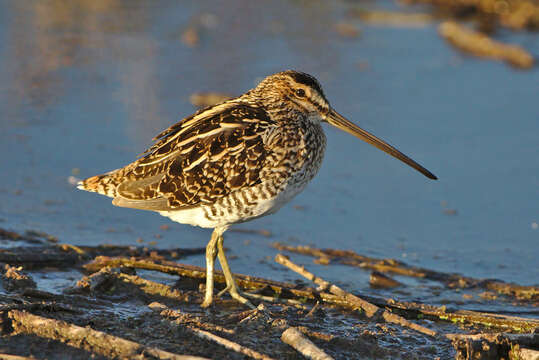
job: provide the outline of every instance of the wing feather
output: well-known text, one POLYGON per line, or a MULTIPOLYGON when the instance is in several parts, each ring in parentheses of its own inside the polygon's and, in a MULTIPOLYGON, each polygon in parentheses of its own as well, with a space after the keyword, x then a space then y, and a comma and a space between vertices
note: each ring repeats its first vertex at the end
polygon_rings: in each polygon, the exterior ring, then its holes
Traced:
POLYGON ((128 199, 121 197, 117 197, 113 199, 112 204, 116 206, 122 207, 131 208, 142 210, 161 211, 165 211, 169 209, 168 202, 166 198, 161 198, 141 200, 134 200, 128 199))
POLYGON ((275 124, 264 110, 251 104, 228 102, 198 112, 163 131, 156 138, 156 143, 145 152, 141 158, 131 165, 130 170, 123 176, 126 180, 119 185, 113 204, 119 206, 158 211, 167 211, 193 207, 201 203, 210 204, 238 189, 251 186, 260 182, 260 174, 264 167, 268 150, 264 145, 264 133, 275 124))

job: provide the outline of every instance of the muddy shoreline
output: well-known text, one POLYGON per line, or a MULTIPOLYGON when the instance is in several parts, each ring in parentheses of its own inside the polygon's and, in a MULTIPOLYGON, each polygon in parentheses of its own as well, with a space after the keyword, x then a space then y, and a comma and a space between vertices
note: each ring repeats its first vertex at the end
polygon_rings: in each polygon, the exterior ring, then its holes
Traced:
MULTIPOLYGON (((2 292, 0 296, 2 327, 0 353, 27 358, 116 359, 120 358, 169 359, 221 358, 302 359, 301 352, 320 351, 314 358, 347 359, 351 358, 464 359, 475 354, 484 358, 533 358, 539 349, 539 313, 522 315, 472 311, 456 303, 441 307, 419 302, 398 301, 398 292, 393 299, 352 294, 323 280, 323 274, 310 274, 307 268, 294 263, 294 253, 314 256, 317 263, 339 263, 351 265, 359 271, 376 271, 390 279, 395 274, 426 277, 454 290, 480 288, 492 292, 496 301, 518 303, 533 309, 539 306, 538 287, 487 281, 411 267, 390 259, 374 259, 349 251, 303 247, 297 248, 277 243, 273 245, 291 256, 277 255, 276 262, 312 280, 319 287, 313 289, 305 279, 292 284, 237 274, 239 286, 252 294, 257 310, 249 310, 225 296, 215 299, 215 305, 206 310, 201 308, 204 288, 204 269, 181 263, 186 256, 203 256, 204 248, 164 250, 139 247, 103 246, 77 246, 59 243, 53 236, 32 232, 22 234, 1 229, 2 292), (81 275, 58 293, 43 290, 33 278, 44 273, 59 278, 72 275, 73 271, 81 275)), ((216 286, 219 291, 225 285, 221 272, 216 273, 216 286)))

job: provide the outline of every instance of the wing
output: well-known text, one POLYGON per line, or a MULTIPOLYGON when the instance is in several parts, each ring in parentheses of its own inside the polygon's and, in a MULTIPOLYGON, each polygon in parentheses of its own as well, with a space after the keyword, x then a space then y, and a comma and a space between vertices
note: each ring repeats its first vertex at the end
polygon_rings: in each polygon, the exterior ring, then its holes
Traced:
POLYGON ((176 210, 196 206, 202 203, 210 204, 234 191, 257 184, 268 153, 263 141, 263 134, 275 124, 264 110, 256 106, 234 102, 227 102, 198 112, 165 130, 155 138, 156 142, 139 160, 125 168, 124 181, 116 188, 117 192, 113 205, 158 211, 176 210))

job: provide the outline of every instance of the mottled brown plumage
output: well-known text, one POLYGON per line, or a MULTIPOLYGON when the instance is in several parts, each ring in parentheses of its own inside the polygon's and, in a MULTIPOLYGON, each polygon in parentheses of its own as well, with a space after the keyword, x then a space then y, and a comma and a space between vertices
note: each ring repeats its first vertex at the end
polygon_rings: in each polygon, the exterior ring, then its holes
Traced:
POLYGON ((301 191, 317 172, 322 162, 326 141, 320 122, 327 122, 355 135, 394 156, 431 178, 435 176, 396 149, 346 120, 331 108, 317 80, 306 74, 290 70, 269 76, 256 87, 239 97, 199 111, 166 129, 154 138, 156 142, 138 160, 118 170, 86 179, 79 184, 79 188, 112 197, 114 205, 158 212, 174 221, 216 229, 207 248, 206 258, 208 267, 206 295, 203 306, 211 304, 213 289, 213 261, 218 254, 226 277, 228 290, 234 298, 244 303, 249 304, 239 293, 227 263, 222 244, 222 234, 230 225, 273 213, 301 191))

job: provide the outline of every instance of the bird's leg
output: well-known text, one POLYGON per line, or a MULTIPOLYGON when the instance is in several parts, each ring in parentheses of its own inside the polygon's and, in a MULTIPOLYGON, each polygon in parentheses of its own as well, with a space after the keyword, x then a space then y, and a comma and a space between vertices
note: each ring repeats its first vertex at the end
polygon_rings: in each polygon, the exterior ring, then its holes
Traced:
POLYGON ((207 265, 206 274, 206 287, 204 300, 200 307, 207 307, 211 305, 213 298, 213 294, 214 280, 213 275, 215 258, 217 254, 217 243, 219 238, 223 236, 221 234, 216 228, 211 235, 211 239, 207 245, 206 250, 206 267, 207 265))
POLYGON ((235 280, 231 272, 226 256, 223 245, 223 237, 221 233, 217 241, 218 257, 224 274, 227 286, 224 290, 219 293, 220 294, 226 291, 228 291, 232 298, 249 307, 255 310, 255 308, 245 297, 241 296, 239 291, 235 280))

